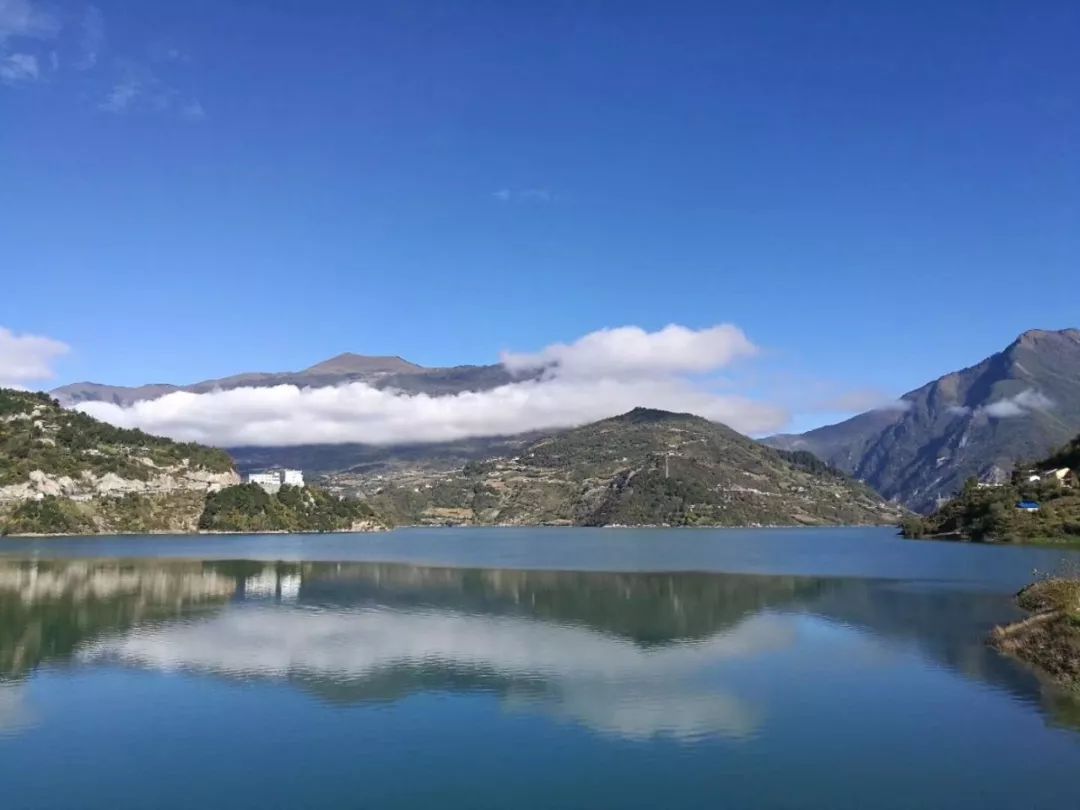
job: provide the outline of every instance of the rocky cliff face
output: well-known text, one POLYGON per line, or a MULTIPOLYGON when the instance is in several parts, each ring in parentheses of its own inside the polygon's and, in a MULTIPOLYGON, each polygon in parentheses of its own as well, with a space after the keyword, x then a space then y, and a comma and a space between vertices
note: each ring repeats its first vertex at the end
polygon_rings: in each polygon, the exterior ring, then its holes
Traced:
POLYGON ((46 395, 0 389, 0 533, 65 533, 139 531, 194 531, 207 494, 240 482, 228 456, 219 450, 150 436, 139 431, 120 430, 79 413, 64 410, 46 395))
POLYGON ((144 480, 125 478, 110 472, 99 475, 84 470, 75 477, 64 475, 51 475, 41 470, 32 470, 25 482, 0 487, 0 504, 42 499, 47 496, 69 498, 75 501, 87 501, 104 497, 120 497, 128 495, 157 496, 193 491, 207 494, 240 483, 240 477, 235 471, 219 472, 179 467, 173 469, 155 470, 153 476, 144 480))

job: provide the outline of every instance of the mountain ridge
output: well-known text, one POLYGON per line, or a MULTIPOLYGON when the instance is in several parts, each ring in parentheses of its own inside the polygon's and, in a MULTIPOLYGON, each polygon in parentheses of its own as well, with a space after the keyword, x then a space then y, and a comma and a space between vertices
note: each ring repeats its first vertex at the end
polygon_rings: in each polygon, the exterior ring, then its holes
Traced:
POLYGON ((53 389, 49 393, 67 407, 90 401, 103 401, 125 406, 177 392, 205 393, 230 390, 243 387, 266 387, 280 385, 316 388, 358 382, 382 389, 391 388, 405 392, 438 395, 487 390, 521 379, 521 375, 513 375, 500 364, 486 365, 462 365, 447 367, 426 367, 415 364, 399 356, 373 356, 344 352, 297 371, 273 372, 245 372, 188 384, 154 383, 132 386, 118 386, 86 381, 71 383, 53 389))
POLYGON ((834 425, 826 426, 798 435, 778 435, 762 440, 771 447, 806 450, 875 488, 880 493, 919 511, 927 511, 959 489, 967 477, 999 481, 1018 461, 1043 456, 1080 431, 1080 329, 1071 328, 1060 330, 1027 329, 1001 351, 965 368, 944 375, 903 395, 894 411, 868 411, 834 425))

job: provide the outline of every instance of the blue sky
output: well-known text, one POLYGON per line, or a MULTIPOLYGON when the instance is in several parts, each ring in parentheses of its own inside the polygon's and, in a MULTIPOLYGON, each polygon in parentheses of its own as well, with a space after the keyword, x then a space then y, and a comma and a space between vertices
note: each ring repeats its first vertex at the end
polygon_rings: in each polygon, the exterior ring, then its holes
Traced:
MULTIPOLYGON (((426 365, 495 362, 501 350, 532 351, 606 327, 737 324, 764 352, 742 384, 781 398, 806 384, 895 395, 998 350, 1026 328, 1080 326, 1076 276, 1080 231, 1080 9, 1076 2, 470 2, 466 3, 195 0, 187 3, 0 0, 0 326, 69 344, 54 383, 88 379, 118 383, 190 381, 242 371, 298 369, 341 351, 398 355, 426 365)), ((832 416, 819 410, 796 418, 799 428, 832 416)))

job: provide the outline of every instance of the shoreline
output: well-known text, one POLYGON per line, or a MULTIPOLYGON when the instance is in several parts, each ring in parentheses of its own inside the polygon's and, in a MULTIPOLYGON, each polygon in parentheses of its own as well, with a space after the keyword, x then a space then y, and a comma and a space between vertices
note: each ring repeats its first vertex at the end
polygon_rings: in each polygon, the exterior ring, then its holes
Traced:
POLYGON ((1080 692, 1080 579, 1054 578, 1035 583, 1026 587, 1016 595, 1015 602, 1032 615, 1009 624, 994 627, 987 642, 1000 652, 1023 662, 1059 686, 1080 692))
POLYGON ((815 524, 795 523, 791 524, 768 524, 697 526, 675 526, 660 524, 581 526, 574 524, 401 524, 370 529, 339 529, 326 531, 312 530, 268 530, 254 531, 208 530, 185 531, 163 530, 120 532, 107 532, 88 534, 50 533, 13 533, 0 536, 0 544, 6 539, 93 538, 126 537, 153 537, 170 536, 177 537, 226 536, 372 534, 391 532, 398 529, 579 529, 624 531, 629 530, 666 530, 689 531, 804 529, 890 529, 894 524, 885 523, 815 524))

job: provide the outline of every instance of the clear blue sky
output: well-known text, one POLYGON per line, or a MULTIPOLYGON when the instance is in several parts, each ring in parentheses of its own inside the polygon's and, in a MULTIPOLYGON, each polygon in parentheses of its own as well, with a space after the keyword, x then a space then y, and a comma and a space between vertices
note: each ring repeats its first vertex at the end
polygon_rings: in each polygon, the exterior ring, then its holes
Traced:
POLYGON ((605 326, 736 323, 786 372, 899 393, 1002 347, 1024 328, 1080 326, 1080 5, 1076 2, 481 2, 354 2, 350 0, 196 0, 95 3, 18 1, 52 15, 52 28, 0 41, 0 54, 36 53, 36 73, 0 83, 0 326, 61 339, 73 347, 57 381, 189 381, 241 371, 298 369, 340 351, 400 355, 426 365, 494 361, 502 348, 528 351, 605 326))

